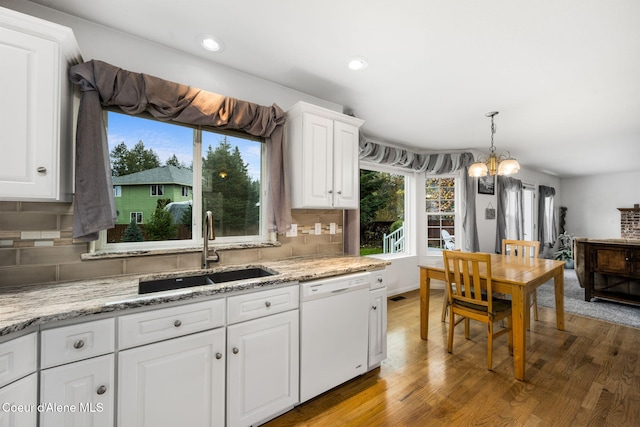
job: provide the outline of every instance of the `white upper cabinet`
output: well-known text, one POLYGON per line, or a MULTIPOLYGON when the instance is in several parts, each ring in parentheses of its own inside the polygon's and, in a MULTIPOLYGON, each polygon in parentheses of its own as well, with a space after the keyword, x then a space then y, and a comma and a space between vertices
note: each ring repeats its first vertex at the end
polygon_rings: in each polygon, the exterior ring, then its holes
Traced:
POLYGON ((321 209, 325 208, 346 209, 357 209, 359 205, 359 170, 358 155, 359 127, 363 124, 362 120, 299 101, 291 110, 287 111, 287 145, 292 208, 300 208, 321 209))
POLYGON ((73 162, 73 88, 68 76, 69 67, 81 61, 80 52, 71 29, 4 8, 0 8, 0 79, 2 86, 0 93, 3 101, 0 106, 0 200, 31 201, 72 201, 73 162))

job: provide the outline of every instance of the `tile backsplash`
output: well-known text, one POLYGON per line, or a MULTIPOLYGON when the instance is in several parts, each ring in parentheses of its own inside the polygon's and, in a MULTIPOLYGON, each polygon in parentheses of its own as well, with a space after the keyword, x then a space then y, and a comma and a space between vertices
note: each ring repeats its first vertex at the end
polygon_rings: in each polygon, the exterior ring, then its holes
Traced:
MULTIPOLYGON (((151 273, 165 271, 200 268, 201 252, 168 254, 104 259, 82 260, 80 255, 88 253, 88 243, 73 241, 72 234, 73 205, 64 203, 0 202, 0 286, 50 283, 140 273, 151 273)), ((281 246, 220 251, 220 265, 251 263, 283 259, 300 256, 343 254, 343 210, 292 210, 293 223, 297 225, 297 236, 277 236, 281 246), (317 223, 320 223, 320 234, 315 234, 317 223)))

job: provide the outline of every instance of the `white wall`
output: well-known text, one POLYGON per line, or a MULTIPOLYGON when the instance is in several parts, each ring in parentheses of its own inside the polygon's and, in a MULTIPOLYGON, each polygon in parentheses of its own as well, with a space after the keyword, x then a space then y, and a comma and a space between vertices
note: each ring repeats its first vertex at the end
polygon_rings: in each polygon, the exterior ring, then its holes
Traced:
POLYGON ((631 208, 636 204, 640 203, 640 172, 623 173, 562 179, 562 194, 559 205, 567 207, 566 226, 567 231, 579 237, 602 238, 620 238, 621 236, 619 208, 631 208))

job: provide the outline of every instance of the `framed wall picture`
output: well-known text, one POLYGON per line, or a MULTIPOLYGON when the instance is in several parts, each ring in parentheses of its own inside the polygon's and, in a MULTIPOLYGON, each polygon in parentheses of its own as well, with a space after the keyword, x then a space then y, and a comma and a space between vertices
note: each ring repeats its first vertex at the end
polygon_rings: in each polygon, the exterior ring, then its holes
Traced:
POLYGON ((495 194, 495 177, 487 175, 487 176, 478 178, 478 194, 482 194, 493 195, 495 194))

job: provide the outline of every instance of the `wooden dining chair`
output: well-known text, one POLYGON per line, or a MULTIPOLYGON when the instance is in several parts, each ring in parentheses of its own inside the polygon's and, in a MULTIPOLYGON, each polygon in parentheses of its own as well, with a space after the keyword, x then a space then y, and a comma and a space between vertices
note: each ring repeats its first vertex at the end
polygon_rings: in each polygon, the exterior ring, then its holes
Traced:
MULTIPOLYGON (((449 301, 448 294, 446 288, 445 289, 443 299, 443 303, 441 317, 441 321, 445 323, 449 306, 449 301)), ((461 249, 451 249, 454 251, 461 251, 461 249)))
POLYGON ((512 312, 511 300, 495 299, 492 294, 491 255, 486 253, 471 253, 445 250, 443 252, 447 290, 450 302, 449 313, 448 352, 452 352, 453 347, 454 327, 463 320, 465 321, 465 338, 469 339, 469 319, 485 323, 488 328, 487 338, 488 342, 487 355, 488 369, 492 371, 493 339, 507 333, 508 337, 509 352, 513 355, 512 312), (507 327, 494 332, 494 323, 503 319, 507 319, 507 327), (457 314, 460 318, 456 319, 457 314))
MULTIPOLYGON (((539 256, 540 242, 538 241, 517 240, 503 239, 502 242, 502 254, 511 256, 515 256, 536 258, 539 256)), ((532 302, 534 319, 538 321, 537 293, 535 289, 530 293, 530 299, 532 302)), ((527 321, 527 328, 529 326, 527 321)))

